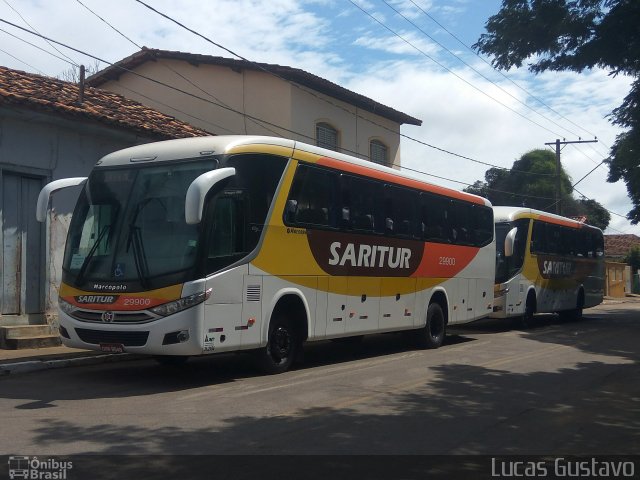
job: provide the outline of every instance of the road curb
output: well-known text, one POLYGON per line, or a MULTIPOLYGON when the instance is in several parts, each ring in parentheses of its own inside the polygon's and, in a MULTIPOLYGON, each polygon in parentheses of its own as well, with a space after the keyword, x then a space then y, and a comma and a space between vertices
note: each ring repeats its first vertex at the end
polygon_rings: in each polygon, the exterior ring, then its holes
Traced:
POLYGON ((25 373, 51 369, 91 365, 114 362, 135 360, 141 358, 139 355, 124 353, 120 354, 107 354, 86 356, 70 358, 56 359, 49 359, 31 360, 0 364, 0 376, 25 373))

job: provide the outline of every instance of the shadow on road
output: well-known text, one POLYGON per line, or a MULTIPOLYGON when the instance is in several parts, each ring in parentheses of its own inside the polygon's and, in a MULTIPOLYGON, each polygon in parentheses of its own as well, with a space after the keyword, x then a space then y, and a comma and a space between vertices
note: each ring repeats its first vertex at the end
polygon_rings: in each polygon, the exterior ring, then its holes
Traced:
MULTIPOLYGON (((428 370, 436 377, 403 391, 389 393, 361 392, 367 397, 347 407, 301 409, 293 415, 266 417, 259 414, 227 418, 222 424, 209 421, 204 415, 201 428, 180 428, 172 418, 165 427, 161 417, 151 426, 130 425, 125 428, 104 422, 88 427, 81 426, 71 418, 50 419, 35 430, 36 445, 46 450, 67 442, 86 442, 86 453, 115 454, 363 454, 640 454, 640 377, 637 321, 621 311, 606 316, 596 313, 579 322, 553 323, 519 333, 524 339, 548 346, 566 347, 583 355, 583 359, 560 368, 546 366, 544 357, 530 359, 530 371, 520 372, 503 368, 451 363, 436 365, 428 370)), ((145 362, 130 362, 68 373, 71 384, 47 384, 38 397, 18 408, 45 408, 48 413, 53 401, 142 395, 228 383, 255 373, 244 357, 228 356, 196 361, 177 375, 145 362), (78 391, 77 385, 86 385, 86 391, 78 391)), ((310 369, 329 364, 402 352, 407 349, 398 337, 377 336, 367 340, 356 353, 338 346, 318 345, 308 349, 304 368, 310 369)), ((7 398, 26 398, 27 384, 16 380, 1 396, 7 398)), ((484 327, 475 325, 472 329, 488 335, 495 326, 484 327)), ((464 335, 453 335, 449 342, 467 341, 464 335)), ((292 388, 282 395, 295 395, 292 388)))

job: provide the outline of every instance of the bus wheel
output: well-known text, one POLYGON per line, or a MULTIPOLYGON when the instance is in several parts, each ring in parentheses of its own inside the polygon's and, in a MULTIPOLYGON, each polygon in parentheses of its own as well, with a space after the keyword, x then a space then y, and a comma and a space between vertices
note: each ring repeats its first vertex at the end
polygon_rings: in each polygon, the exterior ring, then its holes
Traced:
POLYGON ((163 366, 170 367, 178 367, 182 366, 186 363, 190 356, 176 355, 158 355, 153 357, 156 362, 163 366))
POLYGON ((446 332, 446 324, 444 314, 441 306, 437 303, 431 303, 428 308, 425 327, 418 330, 418 346, 421 348, 435 349, 440 347, 443 343, 446 332))
POLYGON ((583 295, 580 295, 578 299, 577 305, 575 309, 559 312, 560 319, 564 321, 580 321, 583 317, 583 306, 584 304, 583 295))
POLYGON ((265 347, 257 351, 256 356, 258 368, 263 372, 267 374, 275 374, 282 373, 290 369, 294 362, 300 348, 300 344, 297 333, 290 320, 282 315, 275 318, 270 327, 268 342, 265 347))
POLYGON ((526 302, 525 311, 521 318, 521 324, 523 328, 531 328, 534 323, 534 316, 536 308, 535 295, 528 295, 526 302))

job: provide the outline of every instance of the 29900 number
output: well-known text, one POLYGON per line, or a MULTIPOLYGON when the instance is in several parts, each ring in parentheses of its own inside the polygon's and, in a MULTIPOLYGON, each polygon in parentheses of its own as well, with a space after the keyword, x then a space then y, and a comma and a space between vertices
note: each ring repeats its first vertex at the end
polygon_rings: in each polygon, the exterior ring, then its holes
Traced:
POLYGON ((456 263, 456 258, 454 257, 439 257, 439 265, 454 266, 456 263))
POLYGON ((124 305, 127 306, 147 306, 151 304, 151 299, 147 298, 125 298, 124 301, 124 305))

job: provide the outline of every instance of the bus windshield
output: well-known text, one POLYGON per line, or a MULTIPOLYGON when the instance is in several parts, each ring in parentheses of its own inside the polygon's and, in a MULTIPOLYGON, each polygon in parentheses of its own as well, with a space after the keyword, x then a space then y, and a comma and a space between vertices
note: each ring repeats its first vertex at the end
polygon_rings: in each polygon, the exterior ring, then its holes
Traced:
POLYGON ((81 194, 72 218, 63 264, 65 281, 80 288, 87 282, 116 282, 120 284, 131 284, 127 290, 155 288, 186 281, 194 270, 199 237, 198 225, 188 225, 185 220, 184 208, 186 191, 193 180, 203 173, 217 167, 217 159, 210 158, 206 160, 175 162, 137 167, 107 168, 94 170, 81 194))
POLYGON ((496 283, 504 283, 518 273, 523 266, 528 233, 529 221, 527 218, 513 222, 499 222, 495 224, 496 246, 496 283), (505 240, 507 235, 513 227, 517 228, 514 244, 513 255, 508 258, 505 254, 505 240))

